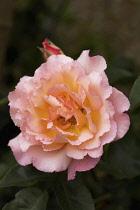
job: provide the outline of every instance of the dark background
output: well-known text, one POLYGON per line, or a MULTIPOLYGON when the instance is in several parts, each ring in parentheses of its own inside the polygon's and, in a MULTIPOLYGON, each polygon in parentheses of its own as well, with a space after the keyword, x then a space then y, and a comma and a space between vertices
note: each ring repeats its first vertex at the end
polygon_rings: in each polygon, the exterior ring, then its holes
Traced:
MULTIPOLYGON (((37 47, 41 47, 42 41, 47 37, 58 46, 62 49, 65 54, 76 59, 80 54, 82 50, 90 49, 90 55, 103 55, 107 61, 108 65, 107 73, 109 78, 110 84, 118 88, 128 96, 131 88, 135 80, 140 73, 140 0, 88 0, 84 1, 78 0, 6 0, 0 0, 0 99, 6 97, 9 91, 13 90, 22 75, 33 75, 36 68, 44 61, 40 52, 37 47)), ((92 186, 96 189, 92 192, 95 198, 102 193, 106 192, 112 195, 111 199, 106 196, 103 206, 97 205, 97 209, 113 210, 136 210, 140 209, 140 181, 139 176, 121 181, 117 180, 111 175, 104 176, 97 178, 97 183, 92 186)), ((9 140, 17 135, 19 131, 13 124, 10 119, 7 105, 0 105, 0 125, 1 151, 8 150, 6 146, 9 140)), ((0 209, 6 201, 11 200, 17 190, 16 188, 5 190, 0 190, 0 209)), ((54 199, 53 193, 50 199, 54 199)), ((53 209, 58 209, 58 207, 53 207, 53 209)), ((89 186, 93 184, 88 183, 89 186)))
POLYGON ((82 50, 87 49, 91 49, 91 55, 95 55, 99 54, 105 57, 109 64, 118 56, 123 56, 132 60, 136 64, 140 64, 140 58, 139 60, 140 50, 140 1, 138 0, 100 0, 96 1, 90 0, 85 1, 75 0, 23 0, 0 0, 0 70, 0 79, 1 85, 0 92, 0 96, 5 96, 13 84, 13 87, 22 75, 32 75, 34 71, 40 64, 43 61, 39 51, 35 46, 40 46, 45 37, 51 39, 54 43, 62 48, 65 54, 74 58, 78 57, 82 50))

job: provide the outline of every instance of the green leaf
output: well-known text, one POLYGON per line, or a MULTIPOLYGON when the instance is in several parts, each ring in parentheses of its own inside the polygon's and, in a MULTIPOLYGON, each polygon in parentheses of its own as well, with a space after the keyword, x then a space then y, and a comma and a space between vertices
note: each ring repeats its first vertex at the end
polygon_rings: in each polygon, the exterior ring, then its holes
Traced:
POLYGON ((66 181, 68 182, 63 182, 60 180, 58 180, 57 183, 54 184, 54 190, 57 198, 60 205, 63 210, 94 210, 94 204, 93 199, 91 195, 91 194, 86 186, 82 183, 76 180, 66 181))
POLYGON ((130 93, 129 100, 130 100, 131 108, 132 109, 134 109, 138 107, 139 105, 140 107, 140 75, 136 80, 134 84, 130 93))
POLYGON ((6 97, 0 100, 0 105, 7 104, 8 102, 8 98, 6 97))
POLYGON ((132 112, 130 116, 131 118, 131 124, 134 132, 139 139, 140 135, 140 109, 134 109, 136 110, 132 112))
POLYGON ((101 161, 99 162, 99 166, 107 172, 112 175, 116 177, 121 179, 124 178, 130 178, 140 175, 140 143, 139 139, 135 136, 131 128, 127 134, 126 134, 124 138, 113 143, 111 143, 107 151, 105 152, 103 157, 101 161))
POLYGON ((0 161, 0 187, 17 186, 28 186, 32 185, 38 181, 40 180, 44 180, 49 183, 48 184, 52 181, 53 177, 53 175, 51 175, 48 173, 46 173, 39 171, 32 166, 33 165, 23 166, 19 165, 14 158, 12 153, 10 152, 3 155, 1 156, 0 161))
POLYGON ((113 84, 118 85, 118 83, 123 84, 129 84, 134 81, 137 75, 136 68, 136 67, 133 61, 130 59, 120 56, 116 56, 111 62, 111 63, 108 67, 106 71, 107 75, 109 79, 110 84, 115 85, 113 84))
POLYGON ((5 205, 2 210, 46 210, 46 206, 48 201, 48 194, 45 190, 44 192, 39 189, 34 187, 29 187, 31 188, 26 188, 20 191, 15 195, 15 199, 5 205))
POLYGON ((115 84, 121 80, 121 81, 124 80, 128 82, 130 80, 132 80, 133 76, 132 72, 128 71, 127 69, 116 67, 111 67, 107 69, 107 75, 109 80, 111 84, 115 84))

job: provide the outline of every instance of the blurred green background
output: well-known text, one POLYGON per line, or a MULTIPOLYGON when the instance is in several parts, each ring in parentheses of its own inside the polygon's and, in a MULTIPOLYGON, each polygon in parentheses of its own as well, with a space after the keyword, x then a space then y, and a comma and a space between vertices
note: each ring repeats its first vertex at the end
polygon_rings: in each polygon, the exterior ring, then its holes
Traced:
MULTIPOLYGON (((136 78, 140 75, 140 0, 88 0, 84 1, 78 0, 14 0, 0 0, 0 90, 0 97, 1 99, 7 96, 8 92, 12 90, 23 75, 33 75, 35 70, 44 61, 40 52, 36 46, 41 46, 42 41, 47 37, 54 43, 62 49, 65 54, 75 59, 79 56, 82 50, 90 49, 90 55, 102 55, 107 61, 108 65, 107 74, 109 78, 110 84, 118 88, 128 96, 136 78)), ((94 182, 91 177, 87 177, 87 184, 95 200, 96 209, 102 210, 140 210, 140 177, 138 176, 129 179, 124 176, 123 180, 114 179, 113 173, 102 171, 102 166, 98 166, 94 182)), ((1 142, 0 151, 8 151, 7 144, 9 140, 17 135, 20 131, 13 124, 10 119, 7 105, 0 105, 0 132, 1 142)), ((10 188, 0 189, 0 210, 6 202, 11 200, 20 188, 10 188)), ((50 202, 47 209, 59 209, 57 202, 54 199, 54 195, 51 191, 50 202)), ((139 124, 135 124, 134 128, 139 139, 139 124)), ((139 116, 139 111, 136 115, 139 116)), ((129 161, 125 164, 130 164, 129 161)), ((86 172, 85 177, 86 180, 86 172)))
MULTIPOLYGON (((135 62, 135 65, 140 63, 139 54, 140 56, 140 44, 139 40, 140 34, 140 0, 100 0, 96 1, 90 0, 85 1, 75 0, 23 0, 15 0, 14 2, 11 0, 1 0, 0 13, 0 41, 1 45, 0 50, 0 60, 1 74, 0 81, 1 86, 0 95, 5 95, 9 90, 10 86, 14 86, 21 76, 26 75, 33 75, 34 71, 40 64, 43 60, 39 51, 35 46, 40 46, 45 37, 47 37, 57 45, 61 47, 66 55, 76 58, 79 56, 82 50, 87 49, 91 49, 91 55, 100 55, 104 56, 108 63, 108 66, 116 57, 121 56, 128 58, 123 62, 133 65, 132 63, 135 62)), ((122 62, 119 57, 119 61, 122 62)))

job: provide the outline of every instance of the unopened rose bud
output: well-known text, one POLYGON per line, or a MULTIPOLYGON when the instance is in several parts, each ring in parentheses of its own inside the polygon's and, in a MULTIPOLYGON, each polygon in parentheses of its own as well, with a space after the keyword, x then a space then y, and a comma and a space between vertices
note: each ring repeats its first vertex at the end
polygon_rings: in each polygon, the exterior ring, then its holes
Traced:
POLYGON ((42 51, 44 59, 47 60, 47 58, 51 55, 55 55, 64 54, 60 48, 55 45, 49 40, 46 38, 42 43, 42 44, 44 48, 39 49, 42 51))

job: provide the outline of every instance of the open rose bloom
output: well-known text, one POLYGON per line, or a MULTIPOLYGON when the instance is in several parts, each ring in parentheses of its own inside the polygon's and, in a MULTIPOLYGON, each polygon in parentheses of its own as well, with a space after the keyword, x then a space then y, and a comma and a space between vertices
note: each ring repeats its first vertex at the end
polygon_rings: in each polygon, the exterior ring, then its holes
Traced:
POLYGON ((15 138, 10 140, 9 144, 18 163, 24 166, 32 163, 38 170, 46 172, 62 171, 68 169, 68 179, 73 179, 77 171, 85 171, 95 167, 103 153, 103 145, 123 137, 129 128, 130 122, 128 115, 124 112, 128 110, 130 105, 128 100, 124 94, 109 85, 107 77, 104 71, 106 68, 106 63, 103 57, 99 56, 89 57, 89 51, 83 51, 79 58, 75 61, 69 57, 62 55, 51 55, 46 62, 41 65, 35 72, 33 77, 26 76, 21 79, 14 91, 9 94, 10 110, 11 117, 16 126, 20 127, 21 133, 15 138))

